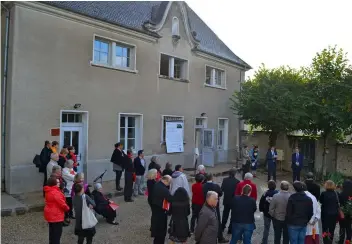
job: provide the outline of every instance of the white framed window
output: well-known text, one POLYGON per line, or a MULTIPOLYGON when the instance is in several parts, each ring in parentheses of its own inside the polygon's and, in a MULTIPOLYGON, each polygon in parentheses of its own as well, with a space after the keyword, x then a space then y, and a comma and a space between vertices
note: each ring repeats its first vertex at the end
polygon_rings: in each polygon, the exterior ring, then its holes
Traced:
POLYGON ((136 46, 129 44, 110 39, 97 36, 94 36, 93 57, 92 64, 98 66, 103 66, 109 68, 117 69, 122 70, 136 72, 136 46))
POLYGON ((207 124, 208 118, 206 117, 196 117, 195 120, 195 128, 207 128, 207 124))
POLYGON ((161 54, 160 59, 160 76, 175 79, 184 80, 188 80, 188 61, 183 59, 178 58, 164 54, 161 54))
POLYGON ((228 130, 229 120, 226 118, 219 118, 218 121, 218 131, 217 142, 217 146, 219 150, 227 150, 228 148, 228 130))
POLYGON ((82 123, 82 114, 78 113, 75 113, 63 112, 61 118, 61 122, 64 123, 82 123))
POLYGON ((206 70, 205 72, 206 74, 205 85, 208 86, 227 89, 226 88, 226 72, 223 70, 215 68, 210 66, 206 66, 206 70))
POLYGON ((172 36, 179 36, 179 19, 177 17, 173 17, 172 22, 172 36))
MULTIPOLYGON (((161 128, 161 143, 165 143, 166 141, 166 122, 182 122, 184 127, 184 116, 166 115, 162 115, 161 117, 162 121, 161 128)), ((184 137, 184 129, 183 131, 183 139, 184 137)))
POLYGON ((141 114, 125 113, 127 114, 121 113, 119 114, 118 131, 118 141, 122 143, 124 145, 124 149, 127 150, 127 149, 131 149, 133 153, 135 153, 139 150, 144 149, 142 148, 143 132, 143 117, 141 114))

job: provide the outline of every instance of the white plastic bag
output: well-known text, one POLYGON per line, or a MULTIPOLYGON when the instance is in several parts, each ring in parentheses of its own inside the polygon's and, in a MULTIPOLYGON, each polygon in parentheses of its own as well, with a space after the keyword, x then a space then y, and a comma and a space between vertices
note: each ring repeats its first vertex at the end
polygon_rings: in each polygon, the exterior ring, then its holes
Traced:
POLYGON ((93 210, 88 207, 85 195, 83 195, 82 198, 82 229, 87 229, 95 227, 98 222, 93 211, 93 210))

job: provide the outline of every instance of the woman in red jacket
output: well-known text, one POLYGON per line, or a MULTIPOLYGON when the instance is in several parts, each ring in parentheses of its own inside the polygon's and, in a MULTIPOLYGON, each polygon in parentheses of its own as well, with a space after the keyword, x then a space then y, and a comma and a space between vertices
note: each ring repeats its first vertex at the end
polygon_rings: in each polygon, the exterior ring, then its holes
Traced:
POLYGON ((47 182, 47 186, 44 187, 45 197, 45 202, 44 215, 45 219, 49 224, 49 244, 60 244, 65 212, 66 212, 70 209, 66 203, 65 197, 59 187, 61 182, 55 176, 51 176, 47 182))

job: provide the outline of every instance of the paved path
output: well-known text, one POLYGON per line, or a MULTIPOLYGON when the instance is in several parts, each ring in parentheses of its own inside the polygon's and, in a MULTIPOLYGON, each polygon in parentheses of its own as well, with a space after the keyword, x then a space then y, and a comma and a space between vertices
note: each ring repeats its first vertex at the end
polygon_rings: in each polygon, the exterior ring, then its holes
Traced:
MULTIPOLYGON (((150 220, 150 209, 144 196, 138 198, 132 203, 126 203, 122 201, 123 198, 119 197, 114 199, 120 206, 121 211, 119 215, 120 223, 118 227, 107 224, 103 219, 99 219, 99 223, 97 226, 97 232, 93 243, 98 244, 123 244, 152 243, 149 230, 150 220)), ((32 244, 47 243, 48 237, 48 224, 44 221, 42 212, 37 212, 19 216, 15 216, 2 218, 1 224, 2 232, 1 240, 3 244, 32 244)), ((261 244, 263 229, 263 221, 261 213, 256 212, 256 229, 253 235, 252 244, 261 244)), ((76 243, 76 237, 73 233, 74 225, 64 228, 61 244, 69 244, 76 243)), ((258 187, 258 197, 260 198, 263 193, 266 189, 266 175, 261 175, 254 180, 258 187)), ((271 228, 268 243, 273 243, 273 231, 271 228)), ((223 177, 216 177, 216 182, 221 184, 223 177)), ((188 243, 193 243, 193 236, 188 243)), ((226 237, 230 240, 230 235, 226 237)))

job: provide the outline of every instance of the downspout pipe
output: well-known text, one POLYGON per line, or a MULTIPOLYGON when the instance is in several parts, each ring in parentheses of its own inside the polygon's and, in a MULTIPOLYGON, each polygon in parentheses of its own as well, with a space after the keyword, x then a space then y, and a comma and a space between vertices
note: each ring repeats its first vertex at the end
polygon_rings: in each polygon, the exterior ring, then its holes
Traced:
POLYGON ((6 167, 6 154, 5 150, 6 132, 6 110, 7 90, 7 86, 8 64, 8 60, 9 38, 10 16, 10 9, 1 4, 2 8, 6 9, 6 17, 5 36, 4 57, 3 75, 2 84, 1 89, 2 87, 2 92, 1 97, 2 95, 1 124, 2 133, 1 142, 1 155, 3 179, 3 189, 1 190, 5 191, 6 187, 6 181, 5 179, 6 175, 5 171, 6 167))

